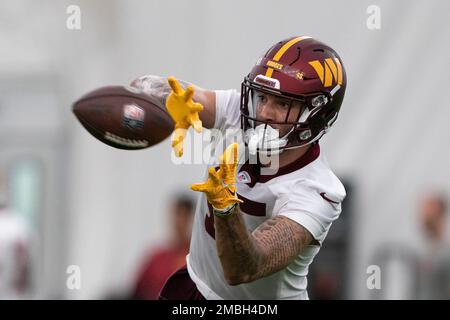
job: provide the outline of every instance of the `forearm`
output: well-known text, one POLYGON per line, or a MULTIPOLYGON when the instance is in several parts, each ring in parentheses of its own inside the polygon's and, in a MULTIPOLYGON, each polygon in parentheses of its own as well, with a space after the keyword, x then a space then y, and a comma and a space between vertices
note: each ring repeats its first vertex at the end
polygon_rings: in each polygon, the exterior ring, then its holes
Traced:
MULTIPOLYGON (((146 75, 135 79, 137 80, 132 81, 131 86, 140 89, 153 98, 161 108, 166 108, 166 101, 171 92, 171 88, 166 77, 151 75, 146 75)), ((195 90, 194 93, 193 100, 203 105, 204 109, 199 114, 205 128, 211 128, 214 126, 215 118, 215 106, 216 102, 215 97, 215 92, 202 89, 189 82, 181 80, 178 80, 182 88, 185 89, 189 86, 193 86, 195 90)))
POLYGON ((265 221, 250 234, 247 230, 242 215, 237 206, 234 213, 225 217, 215 217, 215 226, 216 244, 219 256, 223 269, 225 277, 229 284, 233 285, 250 282, 266 277, 287 267, 298 255, 307 246, 315 242, 309 231, 294 221, 284 216, 276 216, 265 221))
POLYGON ((235 210, 231 215, 223 217, 214 217, 217 252, 223 268, 225 278, 230 285, 235 285, 241 283, 253 281, 257 277, 263 261, 263 256, 260 251, 251 234, 247 231, 246 226, 238 205, 235 210))
MULTIPOLYGON (((167 98, 171 92, 171 88, 167 80, 167 78, 153 75, 146 75, 135 79, 137 80, 132 81, 131 86, 139 89, 143 91, 148 95, 152 97, 159 104, 157 105, 163 108, 166 108, 166 104, 167 98)), ((191 84, 186 82, 179 80, 180 85, 185 88, 191 84)))

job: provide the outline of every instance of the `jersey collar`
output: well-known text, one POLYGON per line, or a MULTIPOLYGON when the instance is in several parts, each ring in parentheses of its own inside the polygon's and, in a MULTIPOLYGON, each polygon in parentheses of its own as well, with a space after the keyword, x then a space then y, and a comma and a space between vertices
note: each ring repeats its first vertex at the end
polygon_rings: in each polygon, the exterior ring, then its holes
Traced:
POLYGON ((287 165, 280 168, 275 174, 271 175, 260 175, 261 169, 260 164, 250 164, 248 159, 242 166, 239 171, 240 172, 246 171, 250 175, 251 181, 246 184, 252 187, 257 183, 264 183, 269 181, 274 178, 287 174, 291 173, 300 169, 306 166, 318 158, 320 154, 320 147, 318 143, 314 143, 307 152, 295 161, 287 165))

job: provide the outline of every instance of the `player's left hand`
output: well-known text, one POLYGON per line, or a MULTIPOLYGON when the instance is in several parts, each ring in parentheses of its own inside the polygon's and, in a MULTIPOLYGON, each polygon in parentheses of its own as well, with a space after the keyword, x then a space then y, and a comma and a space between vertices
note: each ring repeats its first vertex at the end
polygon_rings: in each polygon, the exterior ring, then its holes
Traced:
POLYGON ((234 143, 227 147, 224 153, 220 158, 219 165, 219 169, 217 170, 213 167, 209 168, 208 173, 208 178, 206 182, 191 185, 191 189, 195 191, 205 192, 208 202, 216 209, 223 210, 237 203, 243 202, 239 198, 238 200, 236 193, 236 173, 238 161, 238 143, 234 143))

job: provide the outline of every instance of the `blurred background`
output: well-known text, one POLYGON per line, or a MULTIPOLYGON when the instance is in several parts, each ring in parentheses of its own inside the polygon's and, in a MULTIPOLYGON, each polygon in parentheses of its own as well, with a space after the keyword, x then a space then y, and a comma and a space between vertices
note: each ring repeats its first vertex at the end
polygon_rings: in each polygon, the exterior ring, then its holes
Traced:
POLYGON ((61 1, 1 0, 0 9, 0 299, 84 299, 151 298, 155 286, 166 276, 155 261, 160 261, 175 269, 185 252, 193 193, 188 192, 188 185, 202 178, 205 166, 172 164, 168 140, 147 150, 130 152, 111 148, 93 138, 77 121, 71 112, 71 104, 83 94, 97 87, 113 84, 127 84, 142 74, 172 75, 210 89, 240 88, 240 83, 261 53, 277 41, 295 35, 310 35, 323 41, 337 50, 344 62, 348 77, 347 92, 339 119, 329 134, 322 139, 323 148, 333 169, 346 185, 348 194, 340 220, 333 226, 312 268, 309 283, 310 297, 318 299, 425 299, 450 297, 450 275, 447 202, 450 192, 449 103, 446 93, 450 85, 449 69, 450 43, 450 2, 443 0, 397 0, 239 1, 85 0, 61 1), (80 29, 74 28, 73 14, 80 13, 80 29), (377 12, 379 7, 379 25, 374 28, 373 14, 377 12))

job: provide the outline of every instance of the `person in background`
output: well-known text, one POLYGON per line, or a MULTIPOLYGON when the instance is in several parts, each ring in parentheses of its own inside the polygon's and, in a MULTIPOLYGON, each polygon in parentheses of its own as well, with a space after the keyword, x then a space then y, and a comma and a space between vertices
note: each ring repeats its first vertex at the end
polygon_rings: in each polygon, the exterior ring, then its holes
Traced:
POLYGON ((0 174, 0 300, 7 300, 25 299, 29 298, 30 292, 30 230, 25 220, 8 206, 6 186, 5 181, 0 174))
POLYGON ((423 198, 419 204, 419 219, 421 228, 423 232, 425 249, 419 258, 419 276, 418 287, 419 299, 450 299, 450 252, 449 239, 447 229, 447 211, 448 205, 444 196, 432 193, 423 198))
POLYGON ((144 261, 137 278, 133 294, 133 299, 150 300, 154 300, 158 299, 160 291, 171 274, 186 264, 186 256, 189 250, 195 204, 193 200, 187 195, 178 195, 171 205, 171 226, 172 238, 168 245, 152 251, 144 261))

